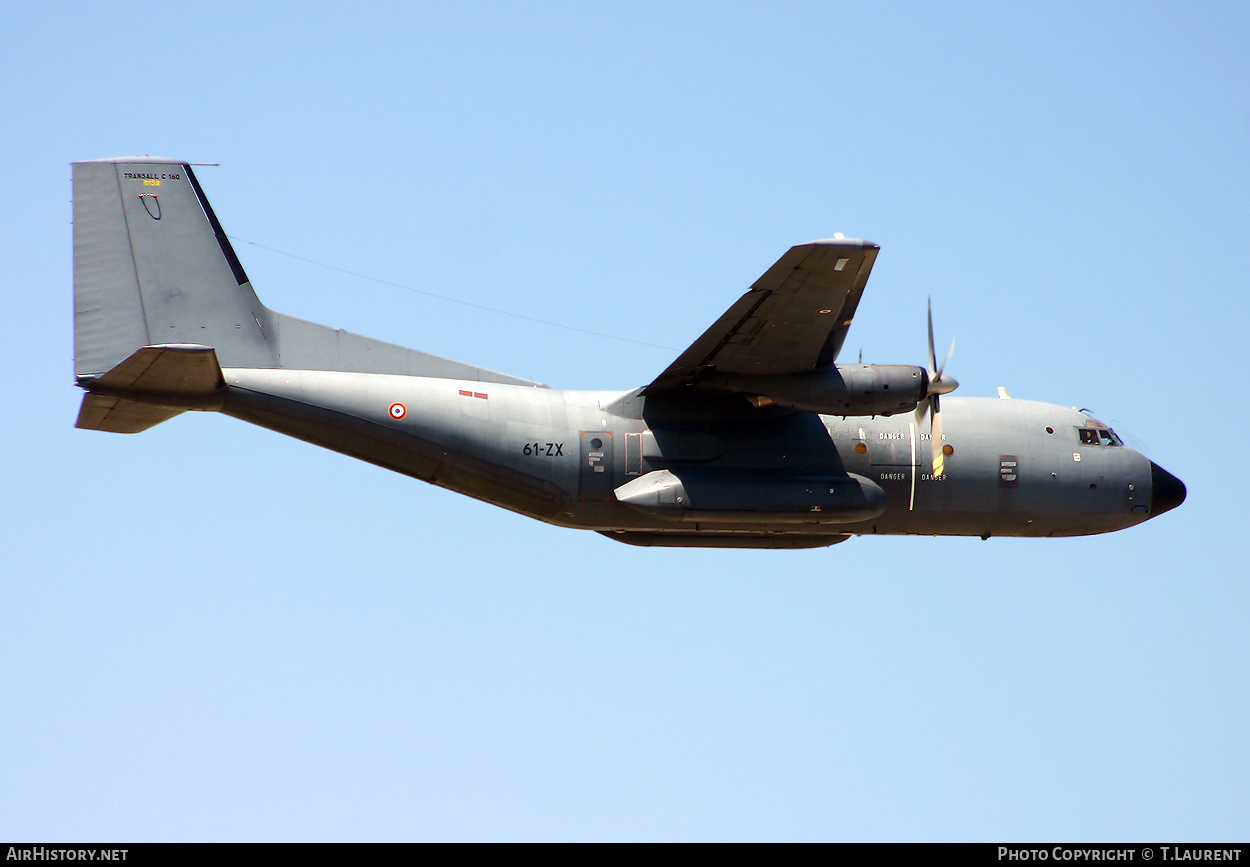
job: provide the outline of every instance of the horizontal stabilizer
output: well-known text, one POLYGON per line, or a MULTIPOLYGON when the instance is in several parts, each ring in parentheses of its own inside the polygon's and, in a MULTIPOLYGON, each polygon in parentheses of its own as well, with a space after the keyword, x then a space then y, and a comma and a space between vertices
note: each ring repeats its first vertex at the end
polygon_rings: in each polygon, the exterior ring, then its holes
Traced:
POLYGON ((150 345, 139 349, 111 370, 91 381, 91 386, 136 392, 187 395, 207 395, 222 389, 225 383, 215 351, 210 347, 191 344, 150 345))
POLYGON ((109 371, 82 384, 91 390, 84 398, 76 424, 78 428, 121 433, 137 433, 175 416, 189 408, 197 408, 195 399, 210 396, 225 388, 224 378, 213 348, 185 343, 142 347, 109 371))
POLYGON ((181 413, 182 409, 165 407, 118 397, 87 393, 84 397, 76 424, 76 428, 119 433, 138 433, 181 413))

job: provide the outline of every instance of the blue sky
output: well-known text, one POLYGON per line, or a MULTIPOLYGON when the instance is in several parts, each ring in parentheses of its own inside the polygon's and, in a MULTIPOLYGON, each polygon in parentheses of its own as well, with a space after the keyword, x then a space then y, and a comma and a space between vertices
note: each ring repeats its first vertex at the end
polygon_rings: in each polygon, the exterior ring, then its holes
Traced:
POLYGON ((575 4, 64 4, 12 6, 0 31, 0 151, 10 169, 0 214, 9 299, 3 344, 11 421, 1 428, 0 837, 55 840, 681 839, 1229 841, 1250 832, 1250 654, 1243 475, 1230 459, 1247 426, 1248 12, 1240 4, 642 4, 606 10, 575 4), (73 429, 69 162, 135 152, 222 164, 197 172, 263 301, 280 311, 564 387, 628 388, 651 380, 790 245, 839 231, 883 245, 846 351, 876 362, 923 363, 925 299, 932 295, 939 343, 959 339, 950 367, 966 396, 995 393, 1088 407, 1190 488, 1183 508, 1121 534, 1068 540, 869 538, 808 552, 648 551, 532 521, 220 416, 191 413, 131 438, 73 429), (432 293, 671 349, 659 349, 526 322, 319 268, 266 247, 432 293))

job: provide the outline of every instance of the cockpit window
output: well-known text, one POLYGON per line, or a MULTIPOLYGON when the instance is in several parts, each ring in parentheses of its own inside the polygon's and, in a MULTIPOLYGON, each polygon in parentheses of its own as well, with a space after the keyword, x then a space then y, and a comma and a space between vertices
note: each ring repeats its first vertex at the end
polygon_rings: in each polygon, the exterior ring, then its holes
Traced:
POLYGON ((1123 442, 1111 429, 1104 427, 1085 427, 1076 429, 1082 444, 1111 446, 1115 447, 1122 446, 1123 442))

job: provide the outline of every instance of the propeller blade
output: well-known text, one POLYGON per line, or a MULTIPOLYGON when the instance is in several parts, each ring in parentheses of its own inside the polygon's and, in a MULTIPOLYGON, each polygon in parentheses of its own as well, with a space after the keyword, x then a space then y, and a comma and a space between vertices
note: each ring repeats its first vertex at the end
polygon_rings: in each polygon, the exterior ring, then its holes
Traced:
POLYGON ((925 414, 929 414, 933 474, 935 478, 944 475, 945 444, 942 435, 940 407, 940 395, 949 393, 955 390, 960 383, 952 377, 944 376, 944 370, 953 355, 956 343, 953 339, 947 354, 940 367, 936 363, 931 296, 928 301, 928 384, 926 396, 917 403, 916 412, 917 426, 923 421, 925 414))
POLYGON ((937 368, 936 379, 939 382, 942 378, 943 372, 945 367, 953 355, 955 348, 955 340, 953 339, 949 349, 947 355, 939 368, 937 368))
POLYGON ((913 414, 915 427, 917 430, 921 430, 924 425, 925 418, 929 410, 929 398, 925 397, 918 402, 913 414))
POLYGON ((935 345, 933 327, 931 296, 928 300, 928 372, 932 381, 936 372, 935 345))

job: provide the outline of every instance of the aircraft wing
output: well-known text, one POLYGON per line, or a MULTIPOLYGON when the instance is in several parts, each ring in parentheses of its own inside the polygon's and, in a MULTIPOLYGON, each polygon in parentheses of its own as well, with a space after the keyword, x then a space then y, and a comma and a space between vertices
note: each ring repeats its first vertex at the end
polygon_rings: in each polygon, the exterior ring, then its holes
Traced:
POLYGON ((724 314, 643 391, 649 395, 695 384, 708 371, 724 374, 783 375, 809 372, 832 366, 843 343, 880 247, 862 240, 837 238, 793 246, 724 314))

